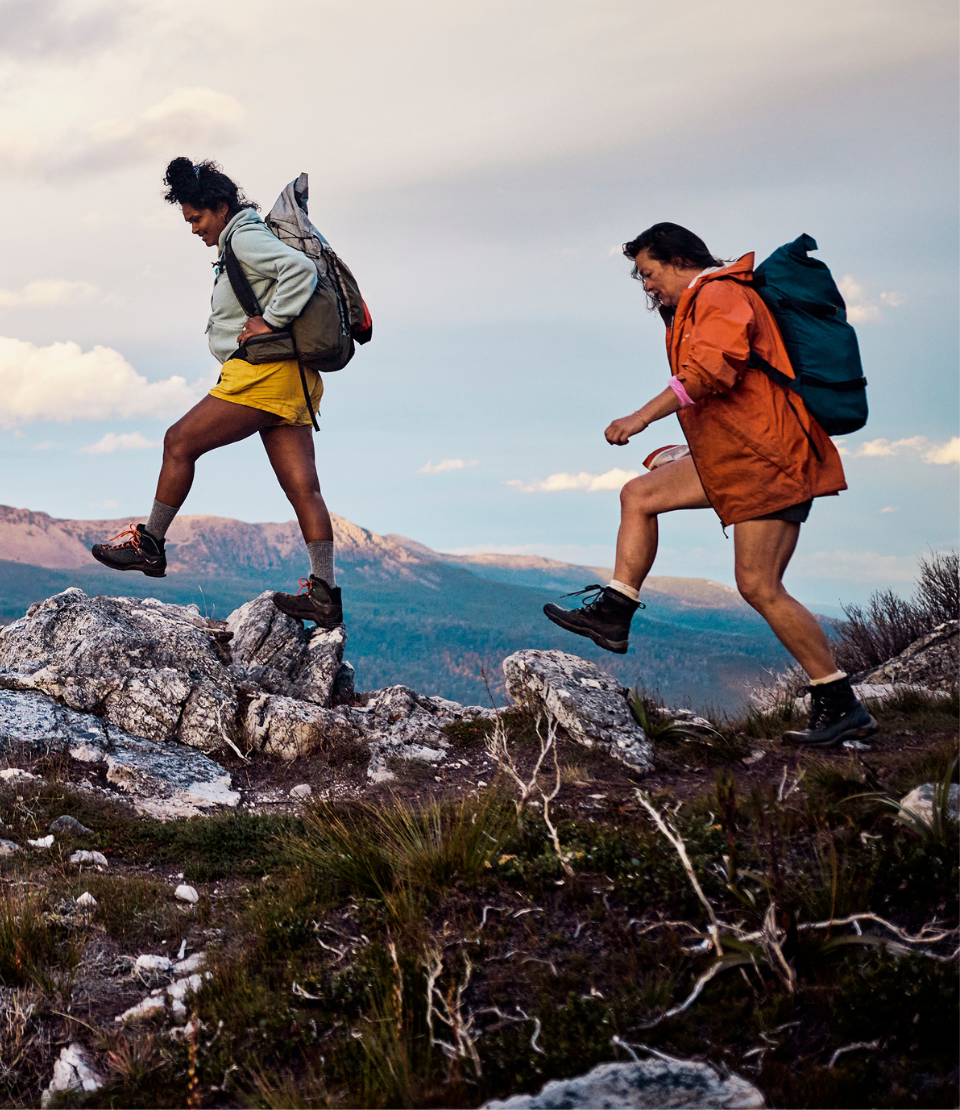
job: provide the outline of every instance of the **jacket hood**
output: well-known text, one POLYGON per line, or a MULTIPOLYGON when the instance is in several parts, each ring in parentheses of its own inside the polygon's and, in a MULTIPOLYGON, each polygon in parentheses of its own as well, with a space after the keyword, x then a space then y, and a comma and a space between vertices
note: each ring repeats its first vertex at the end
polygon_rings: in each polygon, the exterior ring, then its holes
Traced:
POLYGON ((222 252, 227 239, 235 231, 240 229, 243 225, 253 223, 262 224, 263 222, 258 213, 252 208, 244 208, 234 215, 225 227, 218 240, 218 250, 222 252))
POLYGON ((696 279, 691 291, 695 290, 708 281, 733 277, 745 280, 752 276, 754 267, 755 252, 749 252, 730 264, 717 270, 702 275, 696 279))

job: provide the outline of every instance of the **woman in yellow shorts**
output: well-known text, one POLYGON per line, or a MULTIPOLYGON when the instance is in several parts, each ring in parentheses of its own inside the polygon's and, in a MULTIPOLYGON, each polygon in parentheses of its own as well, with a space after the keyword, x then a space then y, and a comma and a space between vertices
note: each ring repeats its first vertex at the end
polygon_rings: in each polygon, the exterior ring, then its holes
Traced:
MULTIPOLYGON (((276 476, 295 511, 312 566, 306 591, 298 595, 276 594, 273 601, 284 611, 330 629, 343 622, 340 591, 335 585, 333 531, 316 472, 311 416, 296 360, 255 364, 243 360, 240 348, 252 337, 284 329, 303 309, 314 290, 318 275, 312 260, 273 235, 233 181, 213 161, 194 164, 187 158, 175 158, 166 169, 166 201, 179 205, 192 233, 220 251, 207 330, 211 351, 222 365, 220 380, 201 401, 167 431, 155 502, 146 524, 136 524, 114 539, 123 542, 97 544, 91 549, 95 559, 114 569, 139 571, 150 577, 165 577, 164 536, 190 491, 197 459, 207 452, 259 433, 276 476), (223 252, 228 241, 264 312, 248 318, 236 297, 225 270, 223 252)), ((305 369, 306 385, 314 409, 318 406, 324 389, 319 374, 305 369)))

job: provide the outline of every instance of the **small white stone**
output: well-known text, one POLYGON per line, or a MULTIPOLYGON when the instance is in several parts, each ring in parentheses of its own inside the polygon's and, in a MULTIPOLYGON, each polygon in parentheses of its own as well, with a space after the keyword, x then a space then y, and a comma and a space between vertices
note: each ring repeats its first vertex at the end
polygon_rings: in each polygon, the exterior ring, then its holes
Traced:
POLYGON ((14 842, 0 838, 0 858, 8 857, 13 855, 20 850, 20 846, 14 842))
POLYGON ((306 783, 295 785, 289 792, 290 797, 297 799, 302 799, 311 796, 312 790, 310 784, 306 783))
POLYGON ((39 776, 19 768, 9 768, 0 771, 0 780, 11 782, 33 780, 38 780, 39 776))
POLYGON ((186 884, 179 884, 175 891, 175 897, 181 901, 196 904, 199 900, 199 894, 193 886, 186 884))
POLYGON ((143 973, 150 973, 167 971, 171 969, 173 961, 168 957, 162 955, 142 954, 137 957, 133 968, 138 972, 143 973))
POLYGON ((152 1016, 164 1010, 165 1004, 162 998, 147 997, 139 1003, 125 1011, 114 1019, 116 1023, 136 1022, 152 1016))
POLYGON ((49 849, 53 846, 55 838, 54 838, 53 834, 49 834, 48 836, 34 840, 28 839, 27 843, 31 846, 40 849, 49 849))
POLYGON ((102 867, 108 867, 109 863, 107 859, 100 851, 77 850, 71 856, 68 862, 80 864, 91 864, 102 867))
POLYGON ((179 976, 189 976, 200 970, 203 966, 206 960, 206 956, 204 952, 198 952, 187 958, 175 963, 173 967, 174 972, 179 976))
POLYGON ((92 909, 96 907, 98 903, 94 896, 89 892, 85 892, 77 898, 77 905, 83 907, 92 909))

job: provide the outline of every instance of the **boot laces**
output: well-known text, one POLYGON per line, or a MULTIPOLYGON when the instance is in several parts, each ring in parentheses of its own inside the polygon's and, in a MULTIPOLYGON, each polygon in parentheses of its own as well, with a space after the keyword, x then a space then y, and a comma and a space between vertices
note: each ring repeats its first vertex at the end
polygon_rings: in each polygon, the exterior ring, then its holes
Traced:
MULTIPOLYGON (((585 597, 582 608, 587 609, 594 607, 603 600, 604 592, 608 587, 598 584, 593 584, 587 586, 580 590, 561 595, 563 597, 571 597, 592 594, 589 598, 585 597)), ((645 609, 646 607, 643 602, 637 600, 636 604, 638 609, 645 609)), ((622 595, 627 600, 631 600, 626 595, 622 595)))
POLYGON ((108 540, 103 546, 114 546, 118 549, 128 547, 140 548, 140 535, 136 524, 130 524, 127 528, 108 540), (122 539, 129 536, 130 538, 119 544, 114 544, 114 541, 122 539))
POLYGON ((310 578, 300 578, 299 583, 300 587, 295 596, 299 596, 305 592, 309 593, 311 582, 310 578))

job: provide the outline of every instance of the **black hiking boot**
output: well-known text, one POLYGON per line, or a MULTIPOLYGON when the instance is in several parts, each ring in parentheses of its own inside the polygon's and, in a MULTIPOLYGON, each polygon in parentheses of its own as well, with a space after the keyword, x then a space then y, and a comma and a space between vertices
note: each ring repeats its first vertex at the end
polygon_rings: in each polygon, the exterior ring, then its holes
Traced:
POLYGON ((569 631, 587 637, 599 646, 614 653, 623 654, 627 653, 629 630, 632 617, 636 609, 646 607, 640 602, 634 601, 614 589, 594 584, 583 589, 563 596, 576 596, 594 591, 599 592, 579 609, 568 610, 552 603, 545 605, 542 610, 552 622, 569 631))
POLYGON ((800 693, 810 693, 812 701, 810 721, 808 729, 784 733, 783 741, 805 747, 824 748, 837 746, 845 740, 865 738, 876 733, 879 727, 876 721, 867 711, 857 698, 851 686, 849 677, 845 676, 830 683, 803 687, 800 693))
POLYGON ((148 532, 142 524, 131 526, 111 539, 108 543, 96 544, 91 548, 92 555, 101 563, 112 569, 123 571, 139 571, 151 578, 161 578, 166 576, 166 560, 163 539, 158 539, 148 532), (125 540, 118 544, 113 544, 113 540, 125 540))
POLYGON ((340 587, 330 588, 322 579, 312 576, 300 580, 301 590, 296 594, 274 593, 273 602, 280 611, 296 619, 312 621, 320 628, 331 630, 343 624, 343 614, 340 587))

